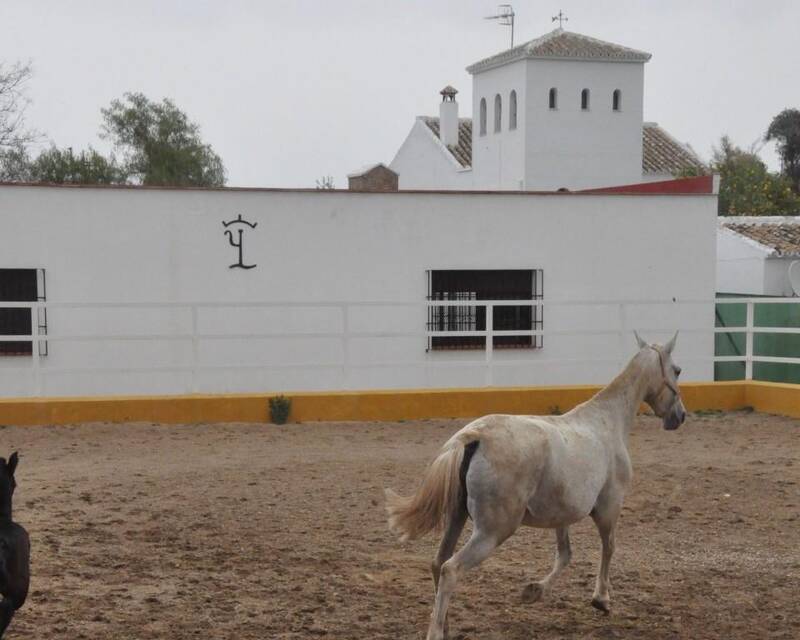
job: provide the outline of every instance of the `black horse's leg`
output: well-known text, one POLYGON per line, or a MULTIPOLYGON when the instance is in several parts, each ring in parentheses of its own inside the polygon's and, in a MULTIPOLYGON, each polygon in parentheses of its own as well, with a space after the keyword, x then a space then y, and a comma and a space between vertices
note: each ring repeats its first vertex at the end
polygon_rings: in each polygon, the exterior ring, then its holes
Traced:
POLYGON ((5 631, 9 624, 16 610, 12 601, 6 598, 4 598, 0 603, 0 639, 2 639, 5 631))

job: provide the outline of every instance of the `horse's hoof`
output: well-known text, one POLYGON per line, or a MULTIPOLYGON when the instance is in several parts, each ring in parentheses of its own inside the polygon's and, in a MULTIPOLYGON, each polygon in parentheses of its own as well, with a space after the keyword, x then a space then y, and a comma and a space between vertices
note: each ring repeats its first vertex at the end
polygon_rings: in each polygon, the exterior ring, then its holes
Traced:
POLYGON ((544 590, 539 583, 529 583, 523 590, 521 596, 521 601, 526 604, 531 604, 539 601, 544 596, 544 590))
POLYGON ((610 615, 610 602, 606 600, 602 600, 598 598, 592 598, 591 605, 595 608, 601 611, 606 615, 610 615))

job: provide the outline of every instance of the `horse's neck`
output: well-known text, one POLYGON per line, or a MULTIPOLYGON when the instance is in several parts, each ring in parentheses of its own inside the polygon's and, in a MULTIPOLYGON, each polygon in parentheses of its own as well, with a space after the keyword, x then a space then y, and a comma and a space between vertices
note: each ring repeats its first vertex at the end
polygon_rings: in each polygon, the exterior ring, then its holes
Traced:
POLYGON ((626 440, 639 407, 644 399, 648 385, 645 369, 642 365, 641 356, 635 356, 618 376, 589 402, 608 413, 612 423, 622 429, 626 440))

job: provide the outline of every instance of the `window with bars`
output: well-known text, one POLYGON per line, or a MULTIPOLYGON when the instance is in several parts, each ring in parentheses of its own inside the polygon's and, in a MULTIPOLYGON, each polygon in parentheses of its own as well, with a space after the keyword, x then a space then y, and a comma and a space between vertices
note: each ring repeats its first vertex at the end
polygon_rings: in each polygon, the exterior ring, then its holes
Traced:
MULTIPOLYGON (((46 300, 45 270, 41 269, 0 269, 0 302, 33 302, 46 300)), ((0 336, 32 335, 31 312, 29 308, 13 308, 1 307, 0 312, 0 336)), ((33 354, 31 341, 0 341, 0 356, 29 356, 33 354)), ((39 334, 43 335, 47 333, 47 320, 46 309, 40 309, 37 320, 39 334)), ((39 355, 47 355, 47 342, 39 342, 39 355)))
MULTIPOLYGON (((539 269, 519 269, 511 270, 428 270, 428 299, 458 301, 520 300, 541 300, 543 296, 543 271, 539 269)), ((486 331, 486 307, 477 304, 454 306, 429 306, 427 328, 430 332, 442 331, 486 331)), ((540 306, 494 306, 492 320, 493 330, 543 330, 543 312, 540 306)), ((464 349, 485 349, 485 340, 484 336, 429 336, 427 350, 464 349)), ((541 348, 543 344, 542 336, 512 336, 493 336, 493 348, 541 348)))

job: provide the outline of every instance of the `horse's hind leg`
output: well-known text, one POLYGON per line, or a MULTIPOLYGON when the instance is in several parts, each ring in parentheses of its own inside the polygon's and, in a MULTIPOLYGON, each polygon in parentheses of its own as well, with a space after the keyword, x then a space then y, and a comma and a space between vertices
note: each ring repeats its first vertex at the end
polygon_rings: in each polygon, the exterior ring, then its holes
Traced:
POLYGON ((457 512, 451 515, 447 522, 443 536, 441 540, 438 552, 432 563, 432 572, 434 584, 434 592, 438 591, 438 586, 442 565, 451 558, 467 519, 467 512, 465 508, 461 507, 457 512))
POLYGON ((15 608, 13 602, 8 599, 3 599, 0 603, 0 638, 1 640, 15 612, 15 608))
POLYGON ((460 551, 442 565, 432 616, 426 640, 443 640, 445 636, 445 626, 449 602, 460 575, 479 565, 482 561, 486 559, 499 544, 495 537, 484 533, 476 527, 471 537, 460 551))
POLYGON ((546 577, 539 581, 528 584, 523 590, 522 595, 522 601, 525 603, 532 603, 536 602, 548 594, 554 580, 568 565, 571 559, 571 550, 568 531, 568 527, 556 528, 556 533, 557 547, 553 569, 546 577))
MULTIPOLYGON (((437 554, 432 563, 432 570, 434 585, 434 596, 437 592, 442 565, 452 557, 454 551, 459 538, 467 519, 467 513, 466 508, 462 506, 456 513, 452 514, 447 522, 443 536, 437 554)), ((445 617, 444 630, 444 637, 448 636, 448 626, 447 617, 445 617)))

